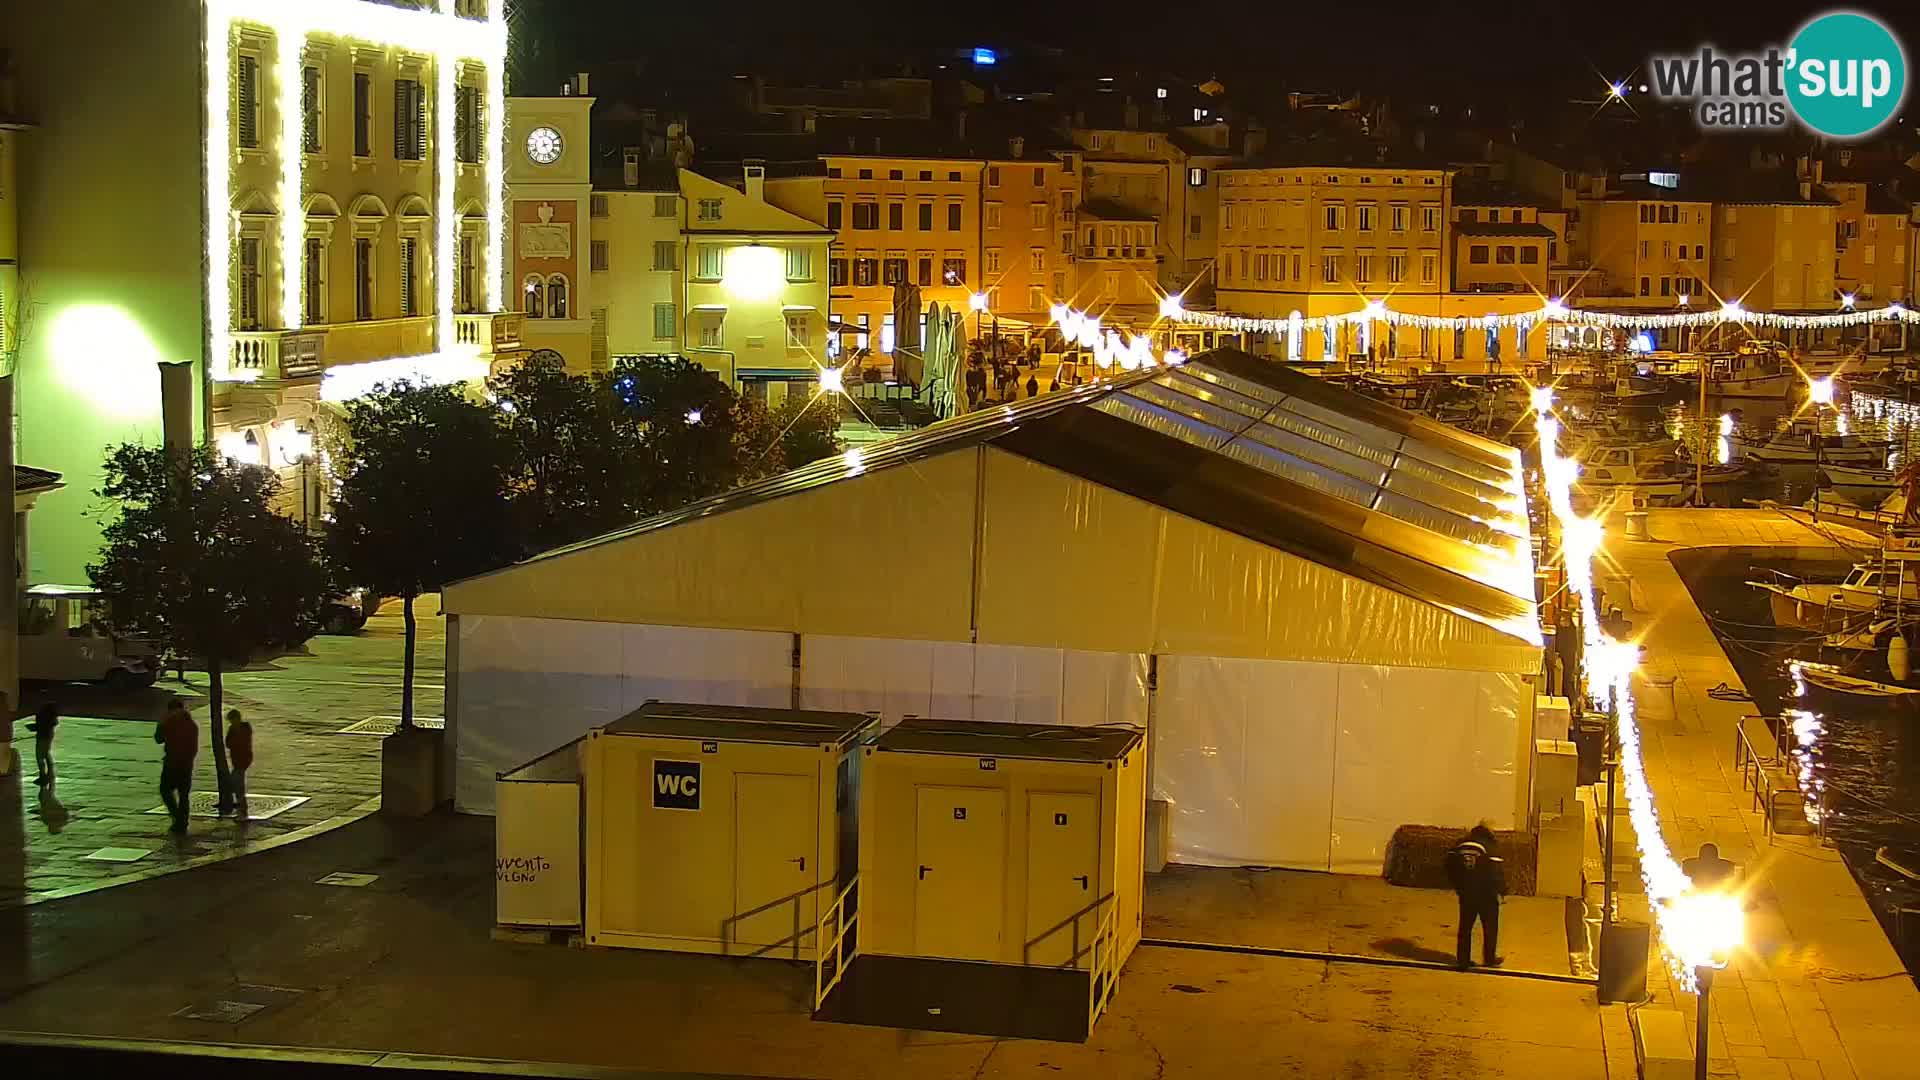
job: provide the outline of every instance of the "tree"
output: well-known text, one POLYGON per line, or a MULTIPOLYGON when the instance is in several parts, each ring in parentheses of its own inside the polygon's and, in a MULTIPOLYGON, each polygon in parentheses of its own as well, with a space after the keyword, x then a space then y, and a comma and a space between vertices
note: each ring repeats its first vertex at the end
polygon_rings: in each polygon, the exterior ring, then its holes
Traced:
POLYGON ((518 456, 497 408, 468 399, 454 388, 398 382, 381 386, 348 405, 346 458, 326 540, 329 552, 347 578, 382 595, 402 598, 405 628, 401 728, 412 728, 416 630, 414 601, 423 592, 437 591, 449 582, 507 564, 522 552, 505 493, 518 456))
POLYGON ((840 453, 843 447, 838 434, 842 410, 837 397, 823 394, 800 395, 791 392, 779 406, 771 409, 755 399, 742 399, 739 409, 737 452, 743 461, 741 481, 758 480, 840 453))
POLYGON ((569 375, 559 361, 528 360, 489 380, 508 434, 517 449, 519 469, 508 487, 517 522, 533 550, 547 549, 600 533, 632 520, 643 512, 647 473, 640 429, 612 390, 608 376, 569 375))
POLYGON ((711 371, 683 358, 655 358, 623 360, 610 373, 610 387, 637 431, 645 488, 639 495, 642 513, 664 512, 733 487, 741 481, 744 467, 737 438, 739 397, 711 371))
POLYGON ((219 790, 218 807, 223 814, 232 804, 223 728, 223 669, 228 663, 243 662, 256 648, 296 644, 315 633, 320 606, 329 594, 328 576, 311 541, 296 523, 269 509, 280 485, 276 476, 262 467, 239 465, 204 447, 181 451, 127 444, 110 451, 100 495, 118 505, 117 516, 103 530, 105 546, 100 561, 88 567, 89 578, 104 594, 116 629, 152 639, 163 649, 204 662, 208 674, 209 728, 219 790))

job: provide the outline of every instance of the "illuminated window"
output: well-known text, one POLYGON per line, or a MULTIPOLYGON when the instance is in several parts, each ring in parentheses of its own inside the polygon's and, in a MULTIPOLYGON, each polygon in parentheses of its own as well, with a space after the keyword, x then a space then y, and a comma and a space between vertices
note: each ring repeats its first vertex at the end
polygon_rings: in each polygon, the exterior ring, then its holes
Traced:
POLYGON ((252 149, 260 146, 260 115, 259 58, 249 54, 239 54, 236 59, 235 86, 235 122, 237 130, 237 142, 240 147, 252 149))
POLYGON ((966 280, 966 261, 964 257, 947 256, 942 259, 942 275, 944 283, 950 285, 957 285, 964 284, 966 280))
POLYGON ((907 267, 907 260, 903 252, 889 252, 883 263, 882 274, 882 284, 890 286, 906 283, 907 267))
POLYGON ((702 348, 715 349, 724 347, 724 313, 706 313, 701 318, 700 337, 700 344, 702 348))
POLYGON ((805 282, 814 280, 814 273, 812 268, 811 249, 799 246, 786 249, 786 279, 790 282, 805 282))
POLYGON ((853 266, 854 274, 854 286, 870 287, 878 283, 879 260, 872 252, 865 252, 855 257, 853 266))
POLYGON ((1203 187, 1206 183, 1206 169, 1198 167, 1193 167, 1188 170, 1188 182, 1190 187, 1203 187))
POLYGON ((302 150, 307 153, 319 153, 322 148, 322 73, 318 67, 309 65, 302 69, 301 107, 302 111, 302 150))
POLYGON ((557 274, 549 278, 547 288, 547 317, 555 319, 564 319, 569 317, 568 308, 568 282, 566 276, 557 274))
POLYGON ((880 351, 887 353, 893 352, 895 344, 895 316, 890 312, 883 315, 880 338, 880 351))
POLYGON ((425 92, 421 82, 411 79, 397 79, 394 84, 394 151, 396 159, 406 161, 424 161, 426 154, 427 125, 425 92))

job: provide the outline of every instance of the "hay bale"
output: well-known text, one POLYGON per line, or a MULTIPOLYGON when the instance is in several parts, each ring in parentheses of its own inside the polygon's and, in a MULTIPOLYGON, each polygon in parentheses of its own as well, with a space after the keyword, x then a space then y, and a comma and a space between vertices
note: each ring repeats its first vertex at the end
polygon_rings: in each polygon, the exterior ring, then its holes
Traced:
MULTIPOLYGON (((1445 854, 1467 833, 1467 828, 1420 825, 1403 825, 1396 830, 1390 842, 1384 875, 1390 884, 1419 888, 1450 889, 1444 867, 1445 854)), ((1509 895, 1534 895, 1536 890, 1536 839, 1531 833, 1495 829, 1496 853, 1504 862, 1509 895)))

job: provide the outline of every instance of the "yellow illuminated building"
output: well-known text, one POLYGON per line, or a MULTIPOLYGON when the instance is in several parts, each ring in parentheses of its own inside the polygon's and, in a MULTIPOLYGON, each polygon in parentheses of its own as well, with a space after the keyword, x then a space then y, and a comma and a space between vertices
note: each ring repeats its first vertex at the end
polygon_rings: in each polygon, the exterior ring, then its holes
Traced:
POLYGON ((1022 325, 1042 329, 1048 325, 1050 308, 1073 294, 1074 230, 1079 191, 1073 154, 1057 155, 1029 145, 1025 138, 1011 138, 1008 156, 986 160, 983 173, 981 277, 991 313, 1000 316, 1002 334, 1022 325))
POLYGON ((1580 228, 1575 232, 1575 257, 1591 271, 1575 277, 1576 286, 1569 291, 1568 300, 1581 306, 1667 311, 1702 304, 1712 263, 1713 205, 1703 198, 1639 181, 1629 181, 1606 193, 1579 199, 1580 228))
MULTIPOLYGON (((236 458, 275 467, 290 481, 287 510, 298 510, 319 401, 354 397, 382 377, 469 380, 515 346, 517 317, 503 314, 503 74, 507 32, 499 0, 450 0, 436 11, 354 0, 207 0, 201 3, 101 0, 80 16, 72 7, 15 4, 1 17, 0 36, 14 52, 22 108, 40 121, 19 161, 22 276, 15 290, 32 301, 32 320, 18 340, 23 455, 62 472, 80 489, 96 488, 105 446, 159 435, 158 361, 189 361, 196 371, 195 432, 236 458), (139 57, 137 81, 74 78, 73 72, 98 70, 103 56, 139 57)), ((34 532, 34 564, 51 579, 78 580, 97 547, 99 521, 75 505, 46 509, 34 532)))
POLYGON ((922 311, 934 301, 966 313, 971 295, 991 285, 982 264, 982 209, 985 162, 968 158, 827 155, 822 158, 826 173, 822 194, 825 226, 834 236, 827 274, 831 317, 836 323, 867 328, 865 333, 846 335, 847 347, 888 354, 892 349, 894 284, 909 281, 919 286, 922 311))
POLYGON ((1824 192, 1837 203, 1834 213, 1836 256, 1834 288, 1865 306, 1905 300, 1909 296, 1911 277, 1910 250, 1912 246, 1911 207, 1887 194, 1881 186, 1858 180, 1841 180, 1824 183, 1824 192))
POLYGON ((592 260, 597 243, 592 201, 590 112, 594 101, 576 81, 565 96, 515 98, 510 102, 507 165, 509 242, 508 279, 512 286, 511 305, 523 315, 519 338, 530 356, 547 350, 559 354, 571 371, 603 370, 607 366, 606 321, 609 315, 597 292, 592 260))
POLYGON ((1836 204, 1818 193, 1802 197, 1787 195, 1723 201, 1716 204, 1711 281, 1716 292, 1752 310, 1823 313, 1838 310, 1835 288, 1836 252, 1836 204))

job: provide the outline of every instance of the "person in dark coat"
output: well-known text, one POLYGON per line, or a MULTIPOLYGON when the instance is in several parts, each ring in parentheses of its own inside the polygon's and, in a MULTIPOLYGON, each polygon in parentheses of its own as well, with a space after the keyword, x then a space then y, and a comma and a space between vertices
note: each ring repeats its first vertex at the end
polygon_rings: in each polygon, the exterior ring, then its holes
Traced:
POLYGON ((1503 861, 1494 854, 1495 838, 1491 830, 1483 824, 1476 826, 1448 852, 1445 861, 1446 873, 1459 901, 1459 921, 1456 957, 1459 968, 1466 969, 1472 966, 1470 949, 1474 922, 1479 920, 1483 933, 1483 964, 1489 967, 1499 966, 1504 961, 1497 951, 1500 898, 1506 891, 1503 861))
POLYGON ((34 720, 29 722, 27 728, 35 734, 35 755, 37 770, 36 783, 43 786, 51 786, 55 780, 55 769, 53 755, 55 732, 59 724, 58 707, 53 703, 45 703, 39 707, 34 720))
POLYGON ((198 747, 198 728, 181 699, 176 697, 169 701, 164 716, 155 729, 154 741, 164 747, 160 786, 162 799, 173 820, 171 831, 179 835, 187 832, 193 769, 198 747))
POLYGON ((1696 856, 1682 861, 1681 868, 1691 881, 1695 889, 1702 890, 1717 889, 1733 880, 1737 870, 1736 864, 1722 857, 1716 843, 1708 842, 1702 844, 1696 856))
POLYGON ((1037 379, 1037 371, 1029 374, 1026 384, 1026 393, 1028 398, 1038 397, 1039 392, 1039 383, 1037 379))

